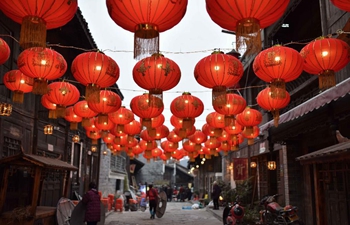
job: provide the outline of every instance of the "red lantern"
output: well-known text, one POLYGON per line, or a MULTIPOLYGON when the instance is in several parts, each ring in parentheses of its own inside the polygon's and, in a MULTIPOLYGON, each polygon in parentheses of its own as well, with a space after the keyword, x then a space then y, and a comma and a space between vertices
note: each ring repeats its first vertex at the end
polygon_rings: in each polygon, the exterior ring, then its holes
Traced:
POLYGON ((175 133, 176 134, 180 137, 183 138, 185 138, 195 133, 196 129, 195 125, 194 127, 193 125, 190 129, 186 129, 180 128, 182 129, 174 128, 173 130, 175 133))
POLYGON ((349 61, 349 54, 350 48, 347 43, 339 39, 322 37, 315 40, 306 45, 300 52, 301 55, 304 60, 304 70, 308 73, 316 75, 319 75, 319 87, 321 90, 330 88, 336 85, 335 73, 345 67, 349 61))
POLYGON ((181 96, 175 98, 171 103, 170 109, 172 114, 177 117, 183 119, 183 128, 187 129, 191 127, 193 118, 200 116, 203 112, 204 110, 204 106, 202 101, 198 98, 192 95, 188 92, 184 92, 181 96))
POLYGON ((262 114, 257 110, 253 109, 249 107, 245 107, 247 108, 241 113, 236 116, 236 120, 243 126, 245 127, 247 134, 251 134, 253 131, 253 127, 259 125, 262 121, 262 114))
MULTIPOLYGON (((159 116, 152 118, 151 119, 151 126, 149 127, 147 127, 147 129, 149 133, 153 133, 155 136, 155 129, 160 126, 164 124, 165 118, 163 114, 160 114, 159 116)), ((143 119, 141 117, 140 120, 142 124, 143 119)))
POLYGON ((113 143, 113 142, 115 138, 115 136, 113 134, 109 133, 104 137, 103 136, 103 141, 107 144, 113 143))
POLYGON ((17 70, 12 70, 4 74, 3 81, 6 87, 12 91, 13 91, 12 101, 18 103, 23 103, 24 97, 24 93, 28 93, 32 91, 33 87, 34 80, 31 78, 23 74, 21 71, 17 70))
MULTIPOLYGON (((121 106, 121 100, 119 96, 119 95, 112 91, 106 90, 101 90, 100 93, 100 97, 101 101, 97 102, 93 101, 88 101, 88 105, 90 109, 98 113, 99 113, 98 118, 98 122, 101 123, 108 122, 108 114, 114 112, 116 112, 121 106)), ((117 123, 112 120, 113 122, 117 124, 117 123)))
POLYGON ((66 106, 69 106, 74 104, 79 100, 80 94, 77 88, 73 85, 67 82, 53 82, 48 85, 49 93, 48 91, 47 97, 49 101, 55 104, 56 104, 56 113, 57 117, 64 117, 65 115, 65 110, 66 106))
POLYGON ((162 155, 163 151, 157 147, 157 148, 152 149, 152 156, 154 160, 155 160, 162 155))
POLYGON ((209 126, 216 128, 224 128, 225 126, 225 119, 224 115, 221 114, 216 112, 212 112, 208 114, 206 118, 206 121, 209 126))
POLYGON ((161 147, 164 151, 164 153, 167 159, 170 159, 171 155, 172 152, 175 151, 178 147, 177 142, 176 144, 170 141, 165 141, 161 142, 161 147))
POLYGON ((170 142, 174 143, 174 148, 178 148, 178 142, 182 140, 183 138, 176 134, 175 131, 171 131, 167 137, 167 140, 170 142))
POLYGON ((139 117, 142 118, 142 125, 148 127, 146 128, 151 128, 151 123, 152 125, 151 119, 158 116, 163 112, 164 108, 163 101, 160 99, 152 95, 150 97, 149 94, 142 94, 144 95, 140 95, 133 98, 130 103, 130 107, 133 113, 139 117), (153 98, 153 100, 149 102, 149 98, 153 98))
POLYGON ((258 138, 259 132, 260 134, 260 130, 258 126, 254 126, 253 128, 253 132, 251 133, 248 131, 247 133, 246 129, 242 132, 242 136, 248 139, 248 145, 252 145, 254 144, 254 140, 257 136, 258 138))
POLYGON ((79 116, 82 117, 82 126, 89 126, 90 124, 89 125, 90 118, 95 117, 98 113, 92 110, 88 107, 88 104, 86 100, 84 100, 77 102, 74 106, 74 113, 79 116))
POLYGON ((187 140, 183 142, 182 145, 184 150, 188 152, 192 152, 197 151, 199 150, 201 146, 196 145, 196 143, 189 141, 191 140, 187 140))
POLYGON ((96 118, 94 117, 95 118, 91 118, 89 124, 90 125, 84 126, 83 126, 86 131, 91 132, 99 132, 99 128, 98 130, 96 126, 95 127, 95 122, 96 118))
POLYGON ((214 51, 211 55, 204 58, 199 61, 196 65, 194 71, 194 75, 197 82, 201 85, 208 88, 212 88, 212 105, 223 105, 226 103, 226 99, 222 98, 226 96, 226 89, 237 84, 243 75, 243 66, 241 62, 235 57, 231 55, 225 54, 220 51, 214 51), (221 99, 217 97, 222 96, 221 99), (219 100, 223 100, 220 103, 219 100))
POLYGON ((201 144, 205 142, 206 140, 207 142, 207 135, 206 135, 200 130, 196 130, 196 132, 187 138, 190 140, 190 141, 196 144, 196 148, 198 151, 201 147, 201 144))
POLYGON ((137 58, 145 54, 156 53, 159 51, 159 32, 163 32, 170 29, 180 22, 185 14, 187 6, 187 0, 178 1, 166 0, 138 1, 130 1, 108 0, 106 2, 108 10, 110 16, 116 24, 129 31, 134 33, 134 58, 137 58))
POLYGON ((109 130, 112 130, 116 125, 109 119, 108 118, 108 122, 98 123, 98 120, 95 120, 95 124, 96 128, 100 130, 101 132, 101 136, 102 138, 107 136, 109 132, 109 130))
POLYGON ((260 33, 261 29, 268 27, 277 21, 284 13, 289 3, 289 0, 272 0, 268 1, 262 0, 248 0, 244 1, 238 0, 206 0, 206 8, 209 15, 214 22, 223 28, 231 31, 235 31, 236 35, 236 50, 239 52, 244 52, 249 55, 257 53, 261 50, 261 42, 262 44, 260 33))
POLYGON ((242 96, 232 93, 226 93, 226 96, 222 95, 218 97, 218 102, 221 102, 225 104, 219 104, 221 105, 216 104, 213 106, 215 111, 221 114, 225 115, 225 125, 228 126, 233 123, 235 119, 234 116, 240 113, 245 109, 246 105, 246 101, 242 96))
POLYGON ((134 120, 129 123, 124 125, 124 131, 127 135, 128 133, 128 139, 134 138, 134 136, 140 133, 142 129, 141 124, 141 123, 135 120, 134 120))
POLYGON ((140 147, 145 151, 147 150, 151 150, 157 147, 157 145, 156 141, 151 141, 141 140, 139 143, 140 147))
POLYGON ((20 42, 20 46, 24 49, 35 46, 46 47, 46 30, 62 27, 73 18, 77 10, 77 0, 73 0, 69 1, 65 0, 56 0, 34 1, 12 0, 10 1, 0 1, 0 10, 2 10, 5 15, 21 25, 20 42))
POLYGON ((79 55, 73 60, 71 70, 74 78, 86 87, 85 92, 85 97, 88 102, 94 102, 98 103, 100 101, 100 97, 99 92, 100 88, 105 88, 114 85, 118 80, 120 75, 120 71, 119 67, 115 61, 110 57, 100 52, 87 52, 79 55))
POLYGON ((285 90, 285 83, 297 79, 303 70, 303 59, 297 51, 291 48, 282 46, 281 45, 277 45, 260 52, 256 57, 253 64, 253 69, 255 73, 258 77, 266 82, 271 83, 272 98, 285 98, 284 92, 278 92, 274 90, 277 88, 281 88, 285 90), (277 95, 277 93, 280 94, 282 95, 277 95))
POLYGON ((137 85, 142 88, 148 90, 150 95, 156 95, 162 99, 162 95, 163 91, 169 90, 177 85, 180 81, 181 73, 179 66, 173 61, 164 57, 162 54, 156 53, 151 56, 143 59, 136 64, 133 69, 133 78, 137 85))
POLYGON ((42 95, 48 93, 47 82, 49 80, 54 80, 59 78, 64 75, 67 69, 67 64, 63 56, 57 52, 51 49, 47 48, 38 47, 34 47, 25 50, 18 56, 17 63, 19 70, 26 75, 34 79, 33 94, 37 94, 42 95))
POLYGON ((64 117, 69 123, 70 121, 70 130, 77 130, 78 128, 78 123, 82 121, 82 118, 78 116, 74 113, 73 106, 71 106, 66 108, 65 117, 64 117))
POLYGON ((3 64, 9 59, 10 55, 10 49, 6 41, 1 38, 0 39, 0 65, 3 64))
POLYGON ((99 131, 87 131, 86 133, 87 137, 91 139, 92 140, 92 144, 95 145, 98 143, 98 139, 102 138, 101 137, 101 135, 99 131))
POLYGON ((242 134, 238 134, 237 136, 238 137, 233 140, 230 140, 228 141, 231 146, 231 151, 235 151, 239 150, 239 145, 243 143, 244 141, 244 136, 243 138, 242 134))
POLYGON ((134 119, 134 115, 132 111, 122 106, 116 111, 108 114, 109 119, 114 122, 117 126, 117 130, 124 131, 124 125, 125 125, 133 121, 134 119))
POLYGON ((276 128, 278 126, 279 116, 279 110, 285 107, 289 104, 290 100, 290 96, 288 92, 283 89, 277 88, 275 89, 275 93, 277 93, 277 95, 280 95, 279 92, 286 92, 282 95, 286 95, 284 99, 280 98, 272 98, 272 92, 270 88, 268 87, 258 93, 257 98, 257 102, 260 107, 272 113, 274 120, 274 124, 276 128))
POLYGON ((56 104, 53 103, 48 100, 48 98, 47 94, 46 94, 42 96, 41 100, 41 104, 50 111, 49 112, 48 118, 53 119, 57 119, 56 110, 56 104))
MULTIPOLYGON (((179 129, 186 129, 183 125, 183 119, 181 118, 175 117, 177 116, 172 115, 170 119, 171 124, 176 128, 179 129)), ((190 123, 190 129, 195 123, 195 118, 190 118, 190 121, 187 122, 190 123)), ((186 125, 187 127, 187 124, 186 125)))
POLYGON ((348 0, 331 0, 331 1, 334 5, 340 9, 345 11, 350 12, 350 5, 348 0))
POLYGON ((134 146, 132 149, 133 154, 134 152, 135 157, 138 157, 138 155, 143 153, 144 150, 138 145, 134 146))

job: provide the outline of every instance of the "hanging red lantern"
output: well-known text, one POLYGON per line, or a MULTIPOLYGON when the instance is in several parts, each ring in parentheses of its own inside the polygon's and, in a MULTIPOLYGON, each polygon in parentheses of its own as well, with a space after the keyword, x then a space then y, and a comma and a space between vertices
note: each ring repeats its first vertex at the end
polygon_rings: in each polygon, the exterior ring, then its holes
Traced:
POLYGON ((173 151, 171 157, 174 158, 174 159, 179 161, 180 160, 186 155, 184 150, 183 149, 180 149, 173 151))
POLYGON ((55 80, 59 78, 64 75, 67 69, 67 65, 66 61, 62 55, 52 49, 39 47, 32 47, 34 48, 29 48, 20 53, 17 60, 17 65, 20 71, 26 75, 34 79, 33 94, 37 94, 42 95, 48 92, 47 84, 48 80, 55 80))
POLYGON ((68 23, 74 16, 77 10, 77 0, 56 0, 34 1, 12 0, 10 1, 0 1, 0 9, 5 15, 21 25, 20 42, 20 46, 24 49, 32 47, 46 47, 46 29, 52 29, 61 27, 68 23))
POLYGON ((163 151, 157 147, 157 148, 152 149, 152 156, 154 160, 155 160, 162 155, 163 151))
MULTIPOLYGON (((155 134, 155 129, 160 126, 164 124, 165 118, 163 114, 160 114, 159 116, 152 118, 151 119, 151 126, 149 127, 147 127, 147 129, 149 133, 153 133, 154 136, 155 134)), ((141 117, 140 120, 142 124, 143 119, 141 117)))
POLYGON ((177 142, 176 144, 170 141, 165 141, 161 142, 161 147, 164 151, 164 153, 167 159, 170 159, 171 155, 172 152, 175 151, 178 147, 177 142))
POLYGON ((95 124, 96 128, 100 130, 101 132, 101 136, 102 138, 107 136, 110 130, 114 128, 117 125, 115 124, 114 124, 109 118, 107 122, 99 123, 98 124, 98 120, 95 120, 95 124))
POLYGON ((186 129, 180 128, 182 129, 174 128, 173 130, 175 133, 176 134, 182 138, 183 139, 195 133, 196 129, 196 127, 194 126, 190 127, 192 128, 186 129))
POLYGON ((122 146, 126 146, 128 142, 128 138, 127 134, 124 134, 120 136, 115 136, 115 138, 113 142, 118 145, 122 146))
POLYGON ((333 38, 321 37, 306 45, 300 52, 301 55, 304 60, 304 71, 311 74, 318 75, 319 77, 319 88, 322 90, 335 86, 336 82, 335 73, 343 68, 348 64, 350 55, 349 53, 350 49, 349 45, 345 42, 339 39, 333 38))
POLYGON ((188 152, 192 152, 197 151, 201 148, 200 144, 199 146, 195 143, 189 140, 187 140, 183 142, 182 145, 184 150, 188 152))
POLYGON ((303 70, 303 59, 297 51, 291 48, 278 45, 272 47, 264 50, 259 53, 254 60, 253 65, 253 69, 255 73, 259 78, 268 83, 271 83, 272 98, 285 98, 285 92, 279 92, 274 90, 277 88, 281 88, 285 90, 285 83, 295 80, 299 77, 303 70))
POLYGON ((246 132, 246 129, 241 133, 243 137, 248 139, 247 143, 249 144, 247 145, 253 145, 254 143, 254 139, 259 136, 260 130, 258 126, 254 126, 253 128, 253 132, 252 133, 246 132))
POLYGON ((141 123, 135 120, 134 120, 129 123, 124 125, 124 133, 128 134, 128 140, 132 139, 136 135, 138 135, 141 131, 142 130, 141 123))
POLYGON ((92 145, 97 145, 98 141, 101 137, 101 135, 99 131, 87 131, 86 134, 86 136, 92 140, 92 145))
POLYGON ((148 128, 151 128, 152 123, 150 119, 158 116, 163 112, 164 108, 163 101, 160 99, 152 95, 150 97, 149 94, 144 94, 135 97, 131 100, 130 105, 132 112, 140 118, 142 118, 142 125, 148 128), (149 102, 149 98, 153 98, 153 100, 149 102), (149 103, 152 102, 152 104, 149 103))
POLYGON ((274 120, 274 124, 276 128, 278 126, 279 118, 279 110, 285 107, 289 104, 290 100, 290 96, 288 92, 283 89, 278 88, 274 89, 276 94, 282 96, 278 93, 280 92, 285 92, 283 95, 285 95, 285 98, 273 98, 271 88, 268 87, 258 93, 256 100, 257 98, 257 104, 262 108, 272 113, 274 120))
POLYGON ((138 58, 146 54, 150 54, 159 52, 159 33, 170 29, 179 23, 185 14, 187 6, 187 0, 178 1, 166 0, 138 1, 129 1, 107 0, 106 2, 109 14, 113 21, 124 29, 134 33, 134 58, 138 58))
POLYGON ((79 116, 82 117, 82 126, 89 126, 90 124, 89 125, 90 118, 97 116, 98 113, 92 110, 88 107, 88 104, 86 100, 81 100, 83 101, 80 101, 75 104, 74 105, 73 110, 74 108, 74 113, 79 116))
POLYGON ((235 120, 235 122, 229 126, 226 126, 224 129, 227 133, 232 135, 236 135, 242 132, 244 128, 242 125, 235 120))
POLYGON ((56 110, 56 104, 53 103, 48 100, 47 94, 43 95, 41 99, 41 103, 45 108, 49 110, 48 118, 53 119, 57 119, 56 110))
MULTIPOLYGON (((183 125, 183 119, 181 118, 175 117, 177 116, 172 115, 170 118, 170 122, 175 128, 180 129, 184 129, 182 128, 186 129, 183 125)), ((190 124, 185 124, 187 125, 185 126, 190 125, 190 129, 195 123, 195 118, 189 118, 191 119, 187 122, 190 124)))
POLYGON ((12 70, 4 74, 3 81, 5 85, 9 90, 13 91, 12 101, 18 103, 23 103, 24 97, 24 93, 28 93, 32 91, 34 82, 33 78, 31 78, 23 74, 21 71, 17 70, 12 70))
POLYGON ((78 128, 78 123, 82 121, 82 118, 78 116, 74 113, 73 106, 69 106, 71 107, 67 107, 66 110, 64 119, 68 121, 69 123, 70 121, 70 130, 77 130, 78 128))
POLYGON ((238 0, 206 0, 206 8, 209 15, 214 22, 223 28, 231 31, 235 31, 236 37, 236 50, 241 53, 243 52, 247 55, 251 55, 257 53, 261 50, 261 38, 260 31, 276 22, 284 13, 290 1, 288 0, 272 0, 268 1, 262 0, 248 0, 244 1, 238 0))
POLYGON ((84 129, 89 132, 99 132, 99 128, 98 130, 96 126, 95 127, 95 122, 96 118, 94 117, 92 118, 91 118, 89 123, 88 124, 90 125, 83 126, 84 129))
POLYGON ((224 103, 222 104, 215 104, 213 107, 215 111, 225 116, 225 126, 229 126, 230 124, 234 123, 235 118, 235 114, 236 115, 240 113, 245 109, 246 105, 246 101, 242 96, 232 93, 227 92, 225 96, 221 94, 218 98, 218 102, 224 103))
POLYGON ((149 151, 157 147, 157 145, 156 141, 152 140, 154 141, 150 141, 142 140, 139 142, 139 145, 143 150, 144 151, 148 150, 149 151))
POLYGON ((99 92, 101 88, 106 88, 115 84, 119 78, 120 74, 120 70, 118 64, 110 57, 101 52, 86 52, 76 56, 72 63, 71 70, 74 77, 79 82, 86 87, 85 92, 85 99, 89 102, 93 102, 98 103, 100 100, 100 92, 99 92))
POLYGON ((65 109, 66 107, 74 104, 79 100, 80 94, 78 88, 68 82, 53 82, 48 85, 49 92, 47 93, 47 97, 49 101, 55 104, 56 104, 56 113, 57 117, 62 117, 62 119, 65 115, 65 109))
POLYGON ((225 126, 225 119, 224 115, 216 112, 210 112, 206 117, 206 121, 209 126, 216 128, 224 128, 225 126))
POLYGON ((224 105, 226 102, 226 89, 237 84, 243 75, 243 66, 241 62, 235 57, 231 55, 225 54, 220 51, 214 51, 211 55, 204 58, 199 61, 196 65, 194 71, 194 75, 197 82, 201 85, 208 88, 212 88, 212 105, 224 105))
POLYGON ((335 6, 342 10, 349 12, 350 12, 350 5, 348 0, 331 0, 331 1, 334 5, 335 6))
POLYGON ((166 164, 166 162, 168 159, 166 155, 165 156, 164 151, 159 157, 162 161, 163 159, 164 164, 166 164))
POLYGON ((204 106, 202 101, 198 98, 192 95, 188 92, 184 92, 181 96, 175 98, 171 103, 170 109, 172 114, 177 117, 183 119, 183 128, 188 129, 186 128, 191 128, 193 119, 199 116, 203 113, 204 109, 204 106))
POLYGON ((133 154, 134 152, 135 157, 138 157, 138 155, 143 153, 144 150, 138 145, 134 146, 132 149, 133 154))
POLYGON ((115 138, 115 136, 113 134, 109 133, 104 137, 103 136, 103 141, 107 144, 113 143, 113 142, 115 138))
POLYGON ((244 142, 244 138, 242 134, 239 134, 238 133, 237 138, 229 140, 228 142, 231 146, 231 151, 235 151, 239 150, 239 145, 243 143, 244 142))
POLYGON ((252 133, 253 133, 253 127, 259 125, 262 121, 262 114, 257 110, 253 109, 249 107, 246 107, 244 111, 236 116, 236 120, 243 126, 245 127, 247 133, 246 134, 248 135, 252 133))
POLYGON ((0 65, 3 64, 9 59, 10 55, 11 52, 9 47, 6 41, 1 38, 0 39, 0 65))
POLYGON ((173 61, 165 57, 159 53, 154 53, 152 56, 144 58, 135 65, 133 69, 133 78, 137 85, 142 88, 148 90, 150 95, 155 95, 162 99, 162 95, 163 91, 169 90, 176 86, 180 82, 181 72, 179 66, 173 61))
POLYGON ((197 129, 194 134, 190 135, 188 138, 190 141, 196 144, 196 148, 197 152, 201 147, 201 144, 205 142, 206 140, 207 142, 207 135, 205 135, 202 131, 197 129))
POLYGON ((183 138, 176 134, 174 130, 172 131, 170 131, 169 136, 168 134, 167 139, 168 141, 173 143, 174 144, 174 148, 178 148, 178 142, 180 142, 183 138))
POLYGON ((124 125, 125 125, 133 121, 134 119, 134 115, 132 111, 122 106, 116 111, 112 112, 108 114, 109 119, 114 122, 117 126, 117 129, 124 132, 124 125))
MULTIPOLYGON (((101 101, 97 102, 93 101, 88 101, 88 105, 90 109, 98 113, 98 123, 101 123, 108 122, 108 114, 114 112, 116 112, 121 106, 121 100, 119 96, 119 95, 112 91, 106 90, 101 90, 100 93, 100 97, 101 101)), ((117 124, 116 122, 111 119, 113 122, 117 124)))

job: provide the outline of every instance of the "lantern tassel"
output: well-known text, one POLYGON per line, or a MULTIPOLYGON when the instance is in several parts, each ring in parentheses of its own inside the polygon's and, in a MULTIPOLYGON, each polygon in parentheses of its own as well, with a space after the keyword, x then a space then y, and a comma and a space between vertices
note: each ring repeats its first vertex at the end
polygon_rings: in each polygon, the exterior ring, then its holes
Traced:
POLYGON ((57 119, 57 115, 56 110, 49 110, 48 118, 51 119, 57 119))
POLYGON ((152 124, 152 122, 150 118, 142 118, 142 126, 145 126, 147 128, 151 128, 152 124))
POLYGON ((161 106, 158 105, 161 103, 156 100, 159 99, 160 99, 162 104, 163 102, 163 91, 160 89, 150 89, 149 94, 149 100, 148 102, 149 106, 156 106, 160 108, 161 106))
POLYGON ((321 90, 325 90, 330 88, 336 85, 336 83, 335 72, 332 70, 327 70, 323 72, 319 75, 319 89, 321 90))
POLYGON ((46 47, 46 37, 47 33, 46 24, 44 20, 38 17, 34 16, 27 16, 22 19, 20 37, 20 46, 24 49, 25 49, 33 47, 46 47))
POLYGON ((148 134, 151 138, 155 138, 156 136, 156 129, 154 128, 148 128, 147 130, 148 134))
POLYGON ((212 105, 218 107, 226 105, 227 98, 226 97, 226 87, 224 86, 217 86, 212 89, 212 105))
POLYGON ((285 99, 286 97, 286 90, 285 81, 280 79, 276 79, 271 82, 270 91, 271 89, 271 98, 278 99, 285 99))
POLYGON ((71 122, 70 125, 70 130, 77 130, 78 128, 78 123, 76 122, 71 122))
POLYGON ((88 102, 95 103, 99 103, 100 101, 100 87, 98 85, 94 84, 90 84, 86 86, 85 93, 85 100, 88 102))
POLYGON ((65 116, 66 107, 61 105, 57 105, 56 108, 56 114, 57 118, 64 118, 65 116))
POLYGON ((156 25, 150 24, 138 24, 140 25, 136 26, 134 38, 134 58, 139 60, 139 59, 143 58, 143 56, 159 52, 159 33, 158 28, 156 25))
POLYGON ((47 80, 39 79, 35 79, 34 82, 33 86, 32 93, 38 95, 43 95, 48 93, 49 92, 47 80))
POLYGON ((248 56, 248 55, 252 55, 256 54, 260 52, 262 48, 261 36, 260 31, 260 25, 258 20, 253 18, 246 18, 237 22, 236 39, 236 51, 242 53, 243 53, 248 56))
POLYGON ((271 112, 273 116, 274 122, 274 126, 277 127, 278 127, 279 123, 279 115, 280 117, 279 111, 277 108, 276 110, 272 110, 271 112))
POLYGON ((24 93, 21 91, 15 91, 13 92, 12 101, 15 103, 23 103, 24 99, 24 93))
POLYGON ((82 121, 82 125, 83 127, 87 127, 91 125, 90 118, 83 118, 82 121))
POLYGON ((247 143, 249 145, 253 145, 254 143, 254 139, 252 138, 248 138, 247 143))
POLYGON ((99 114, 98 117, 98 124, 108 124, 108 115, 106 114, 99 114))

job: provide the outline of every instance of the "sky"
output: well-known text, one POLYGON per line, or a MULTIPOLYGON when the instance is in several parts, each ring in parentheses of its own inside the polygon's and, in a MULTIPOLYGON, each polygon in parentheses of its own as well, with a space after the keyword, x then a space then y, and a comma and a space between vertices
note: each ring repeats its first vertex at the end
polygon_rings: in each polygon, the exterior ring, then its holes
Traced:
MULTIPOLYGON (((181 78, 179 83, 173 89, 163 92, 163 97, 165 122, 163 123, 172 131, 173 127, 170 122, 170 118, 172 114, 170 111, 170 105, 173 99, 182 95, 183 92, 189 92, 203 101, 205 109, 201 116, 197 117, 195 125, 196 129, 201 129, 206 122, 206 116, 214 110, 211 104, 211 89, 206 88, 197 83, 194 77, 194 69, 196 64, 203 58, 210 55, 214 49, 220 49, 226 53, 232 50, 235 37, 227 33, 223 33, 221 28, 210 19, 205 7, 205 0, 188 0, 187 10, 185 15, 181 21, 171 29, 164 32, 160 33, 160 51, 165 57, 170 59, 177 63, 181 71, 181 78)), ((138 61, 133 58, 133 52, 134 34, 118 26, 110 17, 107 11, 106 1, 102 0, 80 0, 78 4, 87 23, 91 33, 99 49, 116 61, 120 69, 120 77, 117 83, 124 97, 122 105, 129 109, 131 99, 148 91, 143 89, 134 82, 132 74, 133 68, 138 61)))

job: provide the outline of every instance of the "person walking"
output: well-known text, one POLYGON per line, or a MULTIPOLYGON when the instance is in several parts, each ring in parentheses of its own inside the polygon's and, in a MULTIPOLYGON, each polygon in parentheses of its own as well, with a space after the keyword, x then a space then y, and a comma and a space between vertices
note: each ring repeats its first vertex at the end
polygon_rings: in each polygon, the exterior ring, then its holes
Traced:
POLYGON ((153 188, 153 186, 151 183, 149 186, 149 190, 147 192, 147 199, 149 202, 149 208, 151 216, 150 219, 155 219, 155 215, 158 199, 158 193, 157 189, 153 188))
POLYGON ((85 193, 82 199, 83 204, 87 205, 86 206, 85 217, 84 221, 87 222, 87 225, 97 225, 97 224, 100 220, 101 214, 100 197, 98 193, 96 183, 92 182, 89 185, 89 192, 85 193))
POLYGON ((213 203, 214 207, 213 208, 214 210, 218 210, 219 208, 219 197, 221 193, 221 189, 219 185, 218 185, 216 181, 214 181, 213 186, 213 190, 212 195, 213 203))

